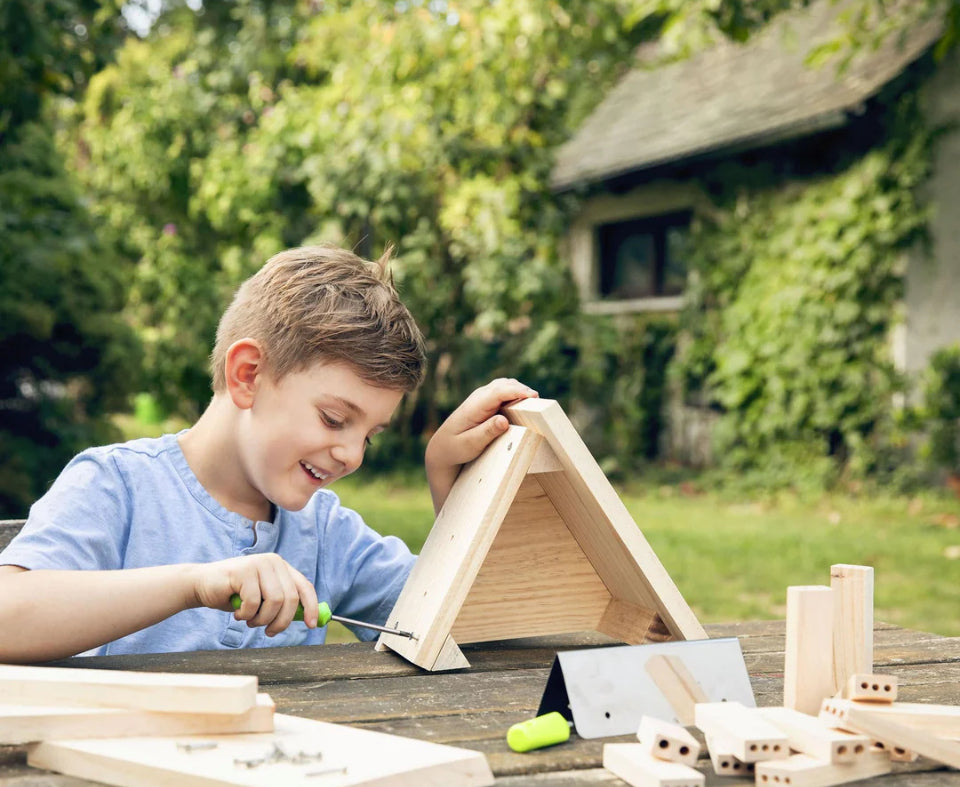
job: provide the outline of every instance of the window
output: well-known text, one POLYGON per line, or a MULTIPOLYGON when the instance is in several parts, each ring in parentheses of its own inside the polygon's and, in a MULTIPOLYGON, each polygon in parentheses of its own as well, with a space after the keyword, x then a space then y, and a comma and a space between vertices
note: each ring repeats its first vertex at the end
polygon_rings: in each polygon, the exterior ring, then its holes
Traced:
POLYGON ((609 300, 624 300, 678 296, 683 293, 687 276, 687 259, 690 245, 689 232, 691 214, 689 211, 599 225, 596 230, 599 265, 599 293, 601 298, 609 300))

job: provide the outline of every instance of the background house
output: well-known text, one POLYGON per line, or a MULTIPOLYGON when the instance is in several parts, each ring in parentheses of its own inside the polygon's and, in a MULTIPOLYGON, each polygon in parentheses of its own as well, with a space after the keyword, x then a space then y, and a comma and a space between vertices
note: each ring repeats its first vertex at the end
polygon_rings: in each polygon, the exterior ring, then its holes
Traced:
MULTIPOLYGON (((836 58, 817 68, 805 62, 812 49, 838 35, 838 6, 823 0, 799 12, 786 14, 743 46, 727 42, 687 60, 659 67, 639 66, 626 75, 559 152, 551 182, 556 191, 578 191, 583 203, 567 237, 569 258, 585 312, 599 314, 676 313, 682 309, 691 280, 688 259, 694 251, 690 224, 715 208, 717 182, 741 179, 733 188, 752 189, 744 173, 766 171, 800 187, 822 174, 835 172, 887 142, 890 109, 907 91, 917 91, 924 123, 938 131, 930 175, 919 191, 933 210, 927 222, 929 243, 917 243, 903 253, 904 286, 888 331, 889 351, 898 370, 913 375, 926 367, 933 351, 960 340, 960 100, 960 59, 955 51, 936 61, 930 52, 943 27, 932 21, 901 36, 891 36, 876 51, 862 51, 839 73, 836 58)), ((707 462, 712 413, 673 402, 665 438, 668 453, 693 462, 707 462)))

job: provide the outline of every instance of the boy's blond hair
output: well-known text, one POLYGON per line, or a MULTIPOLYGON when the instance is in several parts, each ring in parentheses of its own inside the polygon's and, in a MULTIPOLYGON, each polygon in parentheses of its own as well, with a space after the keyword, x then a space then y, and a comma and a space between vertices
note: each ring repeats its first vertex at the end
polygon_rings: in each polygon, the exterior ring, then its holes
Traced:
POLYGON ((366 382, 386 389, 410 392, 418 387, 424 376, 425 357, 422 333, 394 288, 388 266, 391 253, 389 249, 375 262, 366 261, 349 251, 331 246, 310 246, 285 250, 271 257, 259 271, 241 285, 219 323, 214 350, 211 356, 213 391, 219 393, 226 390, 224 365, 228 348, 239 339, 249 337, 261 343, 266 370, 276 381, 317 361, 346 363, 366 382))

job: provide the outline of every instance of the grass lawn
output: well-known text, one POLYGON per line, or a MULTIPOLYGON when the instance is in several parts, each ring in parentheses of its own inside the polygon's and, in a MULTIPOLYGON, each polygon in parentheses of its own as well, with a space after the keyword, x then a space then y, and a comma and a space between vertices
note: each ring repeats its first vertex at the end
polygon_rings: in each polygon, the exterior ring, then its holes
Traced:
MULTIPOLYGON (((960 637, 960 500, 933 495, 910 498, 872 496, 852 497, 830 496, 811 504, 786 495, 762 501, 732 501, 713 494, 697 494, 689 484, 665 485, 637 482, 617 488, 627 507, 702 623, 753 619, 783 619, 787 585, 828 584, 831 563, 869 564, 875 568, 875 618, 905 627, 960 637)), ((415 476, 404 479, 367 477, 362 473, 339 482, 334 489, 345 504, 361 513, 369 524, 382 533, 400 536, 418 552, 434 519, 425 479, 415 476)), ((331 640, 342 640, 343 634, 331 632, 331 640)))

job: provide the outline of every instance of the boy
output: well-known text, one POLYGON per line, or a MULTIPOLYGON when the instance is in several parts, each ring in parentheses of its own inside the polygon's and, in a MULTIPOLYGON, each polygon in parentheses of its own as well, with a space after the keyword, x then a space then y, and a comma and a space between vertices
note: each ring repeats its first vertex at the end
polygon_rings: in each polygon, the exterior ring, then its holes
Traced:
MULTIPOLYGON (((277 254, 240 288, 221 320, 212 357, 213 399, 196 424, 182 433, 86 450, 69 463, 46 495, 34 504, 22 532, 0 556, 0 662, 41 662, 85 652, 108 654, 322 643, 326 633, 317 627, 318 592, 337 614, 383 625, 415 560, 400 539, 379 536, 324 488, 360 467, 368 440, 385 428, 403 396, 422 381, 424 356, 421 333, 391 285, 386 256, 375 264, 331 247, 306 247, 277 254), (297 605, 303 604, 305 625, 290 625, 297 605), (231 616, 230 596, 239 593, 243 605, 231 616)), ((472 393, 432 437, 424 459, 434 507, 439 511, 462 464, 474 458, 508 426, 500 406, 537 393, 515 380, 496 380, 472 393)), ((357 636, 371 640, 376 634, 364 629, 357 636)))

